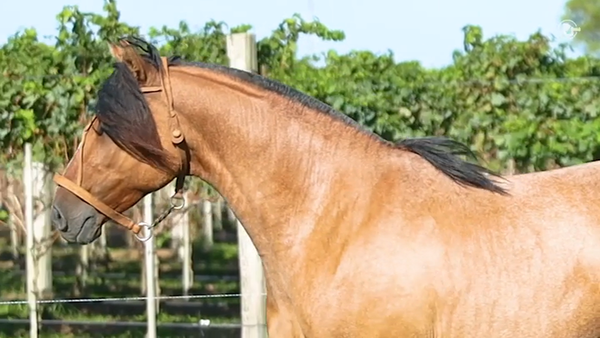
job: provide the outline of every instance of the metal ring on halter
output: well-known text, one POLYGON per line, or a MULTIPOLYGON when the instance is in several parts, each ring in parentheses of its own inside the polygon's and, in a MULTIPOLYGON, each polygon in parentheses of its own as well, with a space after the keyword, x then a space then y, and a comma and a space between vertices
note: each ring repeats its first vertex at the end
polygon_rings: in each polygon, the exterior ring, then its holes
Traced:
POLYGON ((135 236, 139 241, 144 242, 148 241, 153 235, 152 230, 151 232, 152 228, 149 223, 144 222, 140 222, 139 224, 138 222, 138 226, 145 228, 144 232, 148 231, 147 232, 144 237, 143 237, 138 234, 135 234, 135 236))
POLYGON ((178 210, 182 209, 185 205, 185 198, 181 196, 172 196, 170 202, 171 206, 173 209, 174 210, 178 210))

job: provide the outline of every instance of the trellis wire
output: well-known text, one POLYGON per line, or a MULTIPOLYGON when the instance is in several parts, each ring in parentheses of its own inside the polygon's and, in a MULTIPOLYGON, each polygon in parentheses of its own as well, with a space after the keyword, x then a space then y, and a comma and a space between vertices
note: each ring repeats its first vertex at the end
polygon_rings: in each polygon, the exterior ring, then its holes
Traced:
MULTIPOLYGON (((147 301, 149 297, 143 296, 138 296, 134 297, 122 297, 88 298, 73 298, 57 299, 37 300, 36 304, 54 304, 77 303, 87 303, 110 302, 137 301, 143 300, 147 301)), ((233 298, 243 296, 239 293, 232 293, 230 294, 192 295, 184 295, 162 296, 153 297, 154 300, 166 300, 189 299, 203 299, 226 298, 233 298)), ((5 305, 28 305, 28 300, 0 300, 0 306, 5 305)), ((266 297, 266 292, 261 295, 266 297)))

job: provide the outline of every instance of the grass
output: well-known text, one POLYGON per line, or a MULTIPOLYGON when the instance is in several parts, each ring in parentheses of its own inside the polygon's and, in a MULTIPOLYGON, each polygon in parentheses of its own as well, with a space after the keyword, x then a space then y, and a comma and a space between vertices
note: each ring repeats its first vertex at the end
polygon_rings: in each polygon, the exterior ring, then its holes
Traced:
MULTIPOLYGON (((103 329, 99 330, 88 329, 87 331, 77 330, 61 327, 54 328, 42 328, 38 333, 39 338, 131 338, 144 338, 146 335, 146 329, 137 327, 114 330, 103 329)), ((198 329, 185 331, 178 329, 174 329, 157 327, 157 336, 163 338, 178 337, 176 338, 189 337, 218 338, 237 338, 240 336, 239 329, 203 329, 201 333, 198 329)), ((4 328, 0 328, 0 338, 12 338, 29 337, 29 333, 28 329, 18 328, 13 329, 4 328)))
MULTIPOLYGON (((120 248, 110 248, 110 260, 96 263, 90 270, 85 287, 81 285, 81 279, 74 273, 79 259, 79 247, 56 244, 52 249, 53 271, 65 271, 64 276, 53 275, 53 299, 79 298, 133 297, 141 295, 141 270, 143 259, 139 250, 120 248), (125 273, 125 278, 102 278, 103 273, 125 273)), ((145 301, 117 303, 106 302, 96 303, 79 303, 41 304, 38 311, 43 319, 74 320, 90 321, 107 323, 119 321, 136 322, 146 322, 145 301)), ((193 269, 196 274, 216 276, 215 282, 194 281, 190 294, 206 294, 239 293, 239 280, 218 280, 221 275, 238 276, 237 245, 233 243, 215 243, 210 251, 193 250, 193 269)), ((210 319, 212 323, 239 323, 239 298, 213 298, 167 301, 161 302, 157 319, 157 323, 197 323, 199 319, 210 319)), ((24 268, 24 259, 14 260, 5 252, 0 251, 0 299, 5 300, 25 299, 25 275, 18 271, 24 268)), ((91 327, 86 329, 59 326, 42 328, 41 337, 112 337, 116 338, 137 337, 144 337, 146 328, 126 328, 116 329, 91 327)), ((182 294, 181 271, 181 264, 170 250, 160 249, 159 253, 159 276, 169 275, 169 278, 159 277, 160 295, 178 295, 182 294)), ((0 319, 28 319, 28 305, 1 305, 0 310, 0 319)), ((0 324, 0 338, 28 337, 28 325, 0 324)), ((157 334, 161 337, 173 337, 198 336, 199 332, 195 331, 189 334, 160 327, 157 334)), ((233 337, 240 334, 235 330, 219 330, 211 329, 204 332, 204 337, 233 337)), ((5 238, 0 238, 0 248, 8 248, 5 238)))

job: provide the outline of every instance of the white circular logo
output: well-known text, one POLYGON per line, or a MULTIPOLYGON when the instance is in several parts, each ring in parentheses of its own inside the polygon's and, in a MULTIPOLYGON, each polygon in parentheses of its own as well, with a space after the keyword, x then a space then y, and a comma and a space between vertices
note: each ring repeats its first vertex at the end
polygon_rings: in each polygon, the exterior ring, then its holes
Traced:
POLYGON ((572 38, 576 36, 579 31, 580 33, 581 29, 574 21, 570 20, 565 20, 561 21, 560 26, 559 28, 563 35, 567 37, 572 38))

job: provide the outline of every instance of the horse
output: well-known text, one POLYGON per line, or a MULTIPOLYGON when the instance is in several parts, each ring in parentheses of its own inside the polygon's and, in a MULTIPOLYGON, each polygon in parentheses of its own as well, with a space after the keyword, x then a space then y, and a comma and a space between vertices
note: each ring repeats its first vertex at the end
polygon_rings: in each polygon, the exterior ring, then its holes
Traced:
POLYGON ((542 172, 503 176, 476 163, 468 146, 448 138, 431 136, 391 142, 383 139, 327 105, 288 86, 252 73, 212 64, 186 61, 176 56, 162 57, 155 46, 135 36, 108 43, 115 69, 98 90, 95 116, 85 128, 83 138, 62 174, 55 174, 57 186, 52 208, 52 224, 66 241, 84 245, 97 239, 108 218, 136 233, 152 225, 135 222, 121 214, 147 195, 176 179, 176 188, 171 209, 177 209, 186 176, 200 177, 221 193, 237 215, 262 259, 267 291, 267 330, 270 338, 289 337, 404 338, 413 337, 476 338, 596 338, 600 336, 600 163, 589 163, 542 172))

